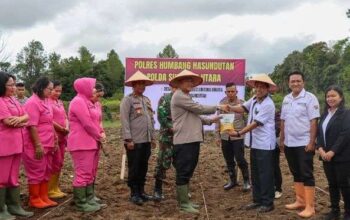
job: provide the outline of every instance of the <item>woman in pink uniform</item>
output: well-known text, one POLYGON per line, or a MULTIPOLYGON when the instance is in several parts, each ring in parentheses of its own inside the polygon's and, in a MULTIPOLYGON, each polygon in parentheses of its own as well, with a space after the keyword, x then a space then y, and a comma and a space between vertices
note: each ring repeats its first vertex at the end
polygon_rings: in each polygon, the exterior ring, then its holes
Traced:
POLYGON ((32 89, 34 94, 27 100, 24 107, 29 116, 29 120, 26 132, 23 158, 23 162, 28 181, 29 193, 29 206, 39 208, 44 208, 58 205, 58 204, 48 198, 48 181, 51 174, 52 160, 55 150, 57 150, 57 138, 54 130, 52 109, 49 103, 48 98, 50 95, 53 88, 53 85, 47 77, 40 77, 35 83, 32 89))
MULTIPOLYGON (((95 88, 93 91, 93 95, 91 99, 91 100, 94 104, 96 108, 94 110, 98 111, 95 113, 98 114, 98 121, 95 121, 96 125, 100 127, 100 132, 103 139, 105 140, 106 137, 102 122, 103 118, 102 110, 102 106, 100 102, 101 97, 105 96, 104 95, 104 86, 100 83, 96 83, 95 88)), ((107 205, 101 202, 101 199, 96 196, 95 191, 95 182, 97 175, 99 161, 100 151, 103 143, 102 142, 99 146, 98 151, 96 155, 94 166, 94 183, 93 187, 94 191, 94 197, 95 201, 99 203, 104 207, 107 205)))
POLYGON ((32 212, 27 212, 21 207, 20 200, 20 192, 18 179, 19 175, 19 170, 22 152, 23 152, 23 128, 28 120, 29 117, 14 96, 16 91, 15 82, 15 77, 5 72, 0 72, 0 135, 1 139, 0 144, 0 162, 1 166, 0 179, 0 219, 12 219, 16 218, 10 214, 28 217, 34 216, 32 212))
POLYGON ((59 99, 61 95, 62 91, 62 84, 58 81, 53 81, 53 89, 49 101, 53 111, 53 117, 54 123, 53 121, 54 126, 58 139, 58 148, 55 152, 53 156, 52 169, 52 174, 49 181, 49 193, 48 191, 49 198, 62 198, 67 195, 61 191, 59 187, 59 179, 62 167, 64 162, 64 158, 67 142, 67 135, 69 132, 68 125, 68 121, 64 107, 63 102, 59 99))
POLYGON ((84 212, 91 212, 99 210, 101 206, 94 198, 93 184, 95 179, 95 167, 99 145, 103 140, 99 123, 99 111, 91 100, 93 95, 93 91, 97 80, 93 78, 81 78, 74 81, 74 90, 78 93, 71 102, 69 108, 69 116, 70 132, 68 136, 68 143, 67 148, 71 155, 73 160, 74 170, 73 190, 75 205, 78 210, 84 212))

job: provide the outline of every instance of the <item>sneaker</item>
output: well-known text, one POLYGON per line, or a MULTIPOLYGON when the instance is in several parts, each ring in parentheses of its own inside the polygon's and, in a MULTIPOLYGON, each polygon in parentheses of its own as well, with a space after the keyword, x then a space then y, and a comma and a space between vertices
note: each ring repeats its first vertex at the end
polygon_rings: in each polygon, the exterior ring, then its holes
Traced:
POLYGON ((283 193, 278 191, 275 191, 275 199, 278 199, 282 197, 283 193))

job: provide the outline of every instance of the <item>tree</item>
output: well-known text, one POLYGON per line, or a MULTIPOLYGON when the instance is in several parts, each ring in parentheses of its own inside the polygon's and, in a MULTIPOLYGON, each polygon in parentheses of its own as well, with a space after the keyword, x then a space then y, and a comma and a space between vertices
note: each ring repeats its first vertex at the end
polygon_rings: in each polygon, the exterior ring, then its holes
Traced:
POLYGON ((79 51, 79 58, 81 66, 80 72, 81 76, 92 76, 93 74, 93 70, 94 62, 95 58, 88 49, 84 46, 82 46, 81 48, 80 46, 78 53, 79 51))
POLYGON ((32 40, 29 44, 22 49, 20 53, 17 54, 17 57, 15 69, 20 79, 24 81, 26 87, 28 90, 31 86, 38 78, 46 73, 47 57, 45 53, 44 48, 41 42, 39 41, 32 40))
POLYGON ((9 72, 9 73, 13 72, 13 67, 12 69, 11 63, 7 62, 0 62, 0 71, 2 71, 9 72))
POLYGON ((111 50, 107 55, 106 66, 107 64, 107 72, 108 76, 111 80, 113 82, 112 91, 110 92, 114 93, 119 87, 120 91, 123 87, 124 78, 125 70, 123 65, 117 53, 113 50, 111 50))
POLYGON ((159 58, 179 58, 179 56, 176 52, 174 48, 169 44, 167 45, 166 45, 162 52, 161 52, 156 56, 159 58))

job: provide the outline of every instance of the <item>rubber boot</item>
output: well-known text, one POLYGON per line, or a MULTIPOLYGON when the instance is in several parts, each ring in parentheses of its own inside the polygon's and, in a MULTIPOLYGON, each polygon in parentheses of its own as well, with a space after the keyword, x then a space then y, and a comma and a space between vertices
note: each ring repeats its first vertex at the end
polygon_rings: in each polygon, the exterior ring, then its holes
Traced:
POLYGON ((15 218, 16 217, 12 215, 7 211, 7 207, 5 203, 6 199, 6 188, 0 188, 0 220, 14 220, 15 218))
POLYGON ((304 187, 305 191, 305 204, 306 204, 305 208, 302 212, 298 213, 299 216, 304 218, 308 218, 313 216, 314 214, 315 216, 315 203, 314 205, 315 197, 315 187, 311 186, 306 186, 304 187))
POLYGON ((95 183, 94 181, 93 186, 94 200, 99 203, 101 204, 102 202, 102 200, 96 196, 95 189, 95 183))
POLYGON ((96 206, 100 208, 99 209, 106 207, 108 206, 105 204, 101 204, 97 202, 94 198, 95 197, 93 184, 91 184, 86 187, 86 195, 87 203, 92 206, 96 206))
POLYGON ((97 206, 92 206, 88 204, 87 199, 87 193, 86 195, 87 190, 86 187, 73 187, 73 193, 75 206, 78 211, 85 212, 95 212, 101 209, 97 206))
POLYGON ((52 174, 50 179, 48 183, 48 194, 49 198, 55 198, 53 199, 62 198, 66 196, 66 194, 62 192, 59 188, 59 178, 60 174, 58 173, 54 173, 56 174, 52 174))
POLYGON ((41 208, 45 208, 50 207, 50 205, 43 201, 40 196, 40 184, 28 184, 29 190, 29 205, 30 207, 41 208))
POLYGON ((296 197, 296 201, 293 203, 285 205, 285 208, 289 210, 294 210, 302 208, 305 208, 305 197, 304 184, 301 182, 294 182, 294 186, 296 197))
POLYGON ((155 180, 154 193, 153 198, 154 200, 160 202, 163 198, 164 200, 164 196, 162 190, 162 185, 163 181, 159 179, 157 179, 155 180))
POLYGON ((247 166, 246 168, 245 168, 241 170, 243 179, 243 191, 246 192, 250 190, 251 188, 251 186, 249 178, 249 171, 247 166))
POLYGON ((180 207, 180 211, 181 211, 194 214, 199 214, 199 210, 194 208, 189 201, 188 192, 188 185, 179 185, 181 186, 177 186, 177 199, 180 207))
POLYGON ((229 175, 230 181, 226 184, 224 186, 224 190, 229 190, 235 187, 236 186, 238 186, 237 181, 237 176, 235 170, 236 169, 231 169, 233 170, 229 170, 229 175))
POLYGON ((14 215, 26 217, 31 217, 35 214, 33 212, 29 212, 24 210, 21 205, 20 196, 20 191, 19 187, 13 187, 11 188, 7 188, 6 197, 6 202, 8 210, 8 212, 14 215))
POLYGON ((58 203, 49 199, 48 194, 48 182, 44 181, 40 184, 40 196, 41 200, 48 204, 51 207, 57 206, 58 204, 58 203))

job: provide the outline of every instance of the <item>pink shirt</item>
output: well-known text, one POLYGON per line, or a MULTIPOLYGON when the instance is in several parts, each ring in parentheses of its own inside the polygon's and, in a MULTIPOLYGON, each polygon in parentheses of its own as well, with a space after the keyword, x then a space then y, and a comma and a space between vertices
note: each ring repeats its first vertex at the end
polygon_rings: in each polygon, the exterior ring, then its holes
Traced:
MULTIPOLYGON (((61 100, 57 100, 49 99, 49 102, 51 106, 53 113, 53 119, 56 123, 65 128, 67 127, 67 117, 63 102, 61 100)), ((62 139, 66 139, 66 136, 65 136, 59 132, 56 132, 59 138, 62 139)))
POLYGON ((90 101, 79 95, 78 95, 71 101, 69 111, 69 116, 70 132, 68 138, 68 151, 85 150, 97 149, 97 142, 100 138, 99 112, 97 107, 90 101))
MULTIPOLYGON (((38 133, 40 142, 44 148, 49 148, 54 147, 54 141, 55 133, 53 123, 53 114, 52 109, 47 98, 43 100, 39 98, 36 94, 33 94, 27 101, 24 106, 25 109, 29 116, 28 126, 36 126, 38 133)), ((30 149, 34 149, 30 134, 28 129, 25 136, 26 138, 25 142, 29 146, 24 145, 30 149)))
POLYGON ((89 100, 92 96, 92 91, 95 86, 96 79, 90 78, 79 78, 74 83, 74 88, 78 93, 73 99, 70 103, 69 108, 68 119, 69 117, 70 132, 68 138, 67 150, 70 151, 85 150, 89 150, 98 149, 98 142, 101 138, 101 130, 99 124, 99 113, 98 108, 89 100))
POLYGON ((22 153, 23 151, 23 128, 16 128, 10 127, 4 124, 3 120, 8 118, 12 116, 22 116, 26 114, 20 103, 13 97, 0 97, 0 135, 1 139, 0 144, 0 156, 7 156, 15 154, 22 153))
POLYGON ((103 115, 102 112, 102 106, 100 102, 96 102, 95 105, 98 112, 97 111, 98 117, 98 125, 100 128, 100 133, 104 133, 104 130, 102 126, 103 115))
POLYGON ((66 113, 63 102, 61 100, 57 100, 49 99, 49 102, 51 106, 53 113, 53 118, 54 122, 55 122, 61 126, 65 128, 66 126, 66 120, 67 118, 66 113))

